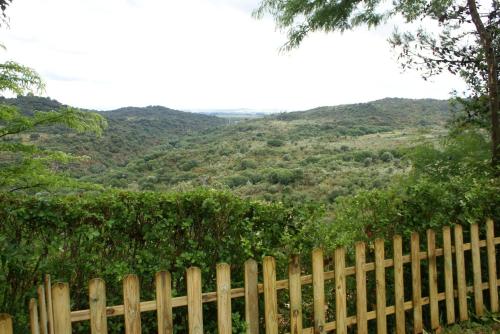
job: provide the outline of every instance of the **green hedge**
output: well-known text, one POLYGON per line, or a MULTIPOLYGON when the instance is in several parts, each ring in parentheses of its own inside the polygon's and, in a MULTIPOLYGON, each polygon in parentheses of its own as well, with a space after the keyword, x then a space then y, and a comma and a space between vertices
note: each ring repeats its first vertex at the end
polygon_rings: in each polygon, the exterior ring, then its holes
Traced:
MULTIPOLYGON (((0 305, 0 312, 13 313, 17 327, 16 333, 27 332, 27 307, 29 298, 35 296, 34 287, 41 282, 43 273, 52 273, 54 280, 70 282, 74 310, 87 307, 87 285, 89 278, 100 277, 106 280, 109 299, 109 304, 121 304, 121 278, 128 273, 138 274, 141 279, 143 300, 154 300, 153 277, 157 270, 170 270, 173 276, 174 294, 185 295, 184 278, 185 267, 198 266, 203 269, 204 289, 214 289, 216 262, 227 262, 232 265, 233 283, 242 282, 242 265, 245 260, 252 257, 259 260, 264 255, 272 255, 283 258, 287 252, 294 250, 288 245, 304 245, 297 238, 309 221, 314 219, 320 211, 316 209, 287 207, 280 203, 272 204, 242 200, 228 193, 201 189, 187 193, 111 192, 65 196, 46 196, 28 197, 0 194, 0 305)), ((176 313, 177 329, 183 330, 186 320, 184 314, 176 313)), ((110 321, 111 332, 122 332, 121 321, 110 321)), ((215 330, 213 319, 208 318, 205 325, 208 331, 215 330)), ((153 334, 155 325, 152 319, 144 332, 153 334)))

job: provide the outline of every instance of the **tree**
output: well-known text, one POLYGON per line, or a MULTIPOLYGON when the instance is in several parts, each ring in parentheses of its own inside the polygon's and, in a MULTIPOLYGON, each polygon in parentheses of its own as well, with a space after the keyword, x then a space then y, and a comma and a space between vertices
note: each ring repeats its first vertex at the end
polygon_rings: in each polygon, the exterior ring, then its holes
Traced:
POLYGON ((462 77, 469 86, 470 94, 464 101, 469 112, 477 114, 481 110, 485 110, 483 102, 487 102, 487 110, 489 117, 492 147, 492 165, 497 168, 500 163, 500 141, 498 81, 499 71, 497 59, 500 55, 500 5, 498 0, 491 0, 490 6, 476 0, 394 0, 390 6, 380 0, 262 0, 260 7, 253 13, 258 18, 267 13, 272 15, 280 29, 287 30, 288 40, 284 46, 286 50, 299 46, 302 41, 310 32, 317 31, 333 32, 350 30, 363 25, 370 27, 376 26, 395 16, 402 16, 407 23, 421 22, 426 24, 435 23, 440 31, 436 34, 430 33, 421 27, 414 32, 394 33, 389 42, 400 51, 400 59, 404 68, 410 67, 422 70, 425 77, 440 73, 445 70, 462 77))
MULTIPOLYGON (((78 160, 84 159, 86 157, 77 157, 63 152, 43 149, 31 144, 23 143, 23 135, 39 129, 45 129, 49 126, 61 125, 79 132, 93 132, 99 135, 107 125, 106 121, 101 115, 72 108, 67 108, 46 112, 35 112, 30 115, 22 114, 16 107, 5 104, 0 104, 0 190, 12 191, 30 189, 83 186, 74 180, 61 174, 58 170, 61 165, 78 160)), ((43 91, 44 84, 39 75, 30 68, 10 61, 0 65, 0 95, 7 93, 20 95, 37 93, 43 91)))

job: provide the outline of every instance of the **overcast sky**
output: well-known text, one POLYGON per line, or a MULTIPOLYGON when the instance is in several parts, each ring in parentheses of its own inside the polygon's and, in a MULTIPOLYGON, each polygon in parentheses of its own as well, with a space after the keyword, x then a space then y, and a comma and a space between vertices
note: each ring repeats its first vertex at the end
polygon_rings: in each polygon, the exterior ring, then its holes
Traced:
POLYGON ((10 19, 10 29, 1 28, 0 41, 7 47, 7 51, 1 51, 1 60, 11 59, 33 68, 38 71, 47 83, 46 95, 73 106, 96 109, 110 109, 125 106, 161 105, 182 110, 243 108, 285 110, 302 110, 318 106, 370 101, 386 97, 431 98, 448 98, 451 90, 460 87, 460 83, 455 77, 443 76, 426 83, 416 72, 402 73, 387 42, 392 24, 373 31, 361 30, 343 34, 315 34, 305 40, 300 48, 282 55, 279 50, 286 40, 285 35, 277 31, 271 18, 256 20, 251 17, 252 9, 258 6, 259 0, 14 0, 7 12, 10 19))

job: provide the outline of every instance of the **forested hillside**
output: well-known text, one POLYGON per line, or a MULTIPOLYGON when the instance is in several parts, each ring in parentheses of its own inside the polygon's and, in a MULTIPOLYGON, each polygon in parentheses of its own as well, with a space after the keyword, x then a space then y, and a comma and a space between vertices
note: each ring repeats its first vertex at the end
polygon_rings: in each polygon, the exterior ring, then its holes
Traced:
MULTIPOLYGON (((97 112, 106 118, 108 127, 100 138, 89 134, 76 134, 61 127, 52 127, 43 129, 25 136, 24 140, 49 148, 80 155, 90 156, 91 160, 83 166, 73 165, 71 171, 73 175, 80 176, 90 173, 100 173, 109 167, 126 165, 130 160, 148 152, 154 146, 171 142, 176 142, 180 137, 201 132, 226 124, 225 120, 212 116, 183 112, 159 106, 149 106, 144 108, 128 107, 115 110, 97 112)), ((29 95, 9 99, 1 98, 0 103, 17 106, 22 113, 30 115, 37 111, 45 111, 56 110, 64 106, 56 100, 29 95)))
MULTIPOLYGON (((89 156, 90 160, 66 167, 71 174, 90 182, 97 182, 105 186, 136 190, 186 190, 201 186, 232 189, 240 196, 270 200, 318 200, 329 203, 339 196, 352 194, 362 189, 382 188, 396 174, 404 173, 409 164, 402 157, 406 149, 418 143, 434 141, 445 133, 444 126, 451 116, 449 102, 433 100, 385 99, 368 103, 317 108, 312 110, 277 114, 261 118, 228 122, 221 118, 172 110, 164 107, 128 108, 98 112, 108 120, 109 127, 100 138, 89 135, 77 135, 62 128, 51 128, 25 136, 25 140, 32 141, 44 147, 89 156)), ((60 103, 51 99, 27 96, 4 100, 17 106, 26 114, 61 107, 60 103)))
POLYGON ((241 196, 271 200, 318 200, 331 203, 336 197, 354 193, 361 189, 382 188, 394 174, 403 173, 408 165, 402 157, 406 149, 418 143, 434 141, 445 133, 443 126, 450 117, 449 105, 447 101, 388 99, 371 103, 314 109, 309 111, 285 113, 252 120, 247 120, 201 133, 181 137, 177 140, 160 145, 123 167, 110 169, 103 174, 91 175, 85 179, 121 188, 151 190, 190 189, 197 186, 207 186, 219 188, 230 188, 241 196))

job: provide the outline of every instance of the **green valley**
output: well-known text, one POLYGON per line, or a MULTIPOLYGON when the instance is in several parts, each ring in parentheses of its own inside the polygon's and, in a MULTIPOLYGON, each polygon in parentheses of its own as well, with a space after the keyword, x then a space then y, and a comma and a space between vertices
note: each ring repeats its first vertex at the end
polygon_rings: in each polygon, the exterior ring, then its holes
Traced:
MULTIPOLYGON (((318 108, 306 111, 275 114, 255 119, 230 121, 217 117, 177 111, 162 107, 129 108, 100 112, 110 124, 101 138, 88 135, 77 135, 66 130, 55 128, 26 135, 24 140, 33 141, 44 147, 89 156, 91 160, 68 166, 70 174, 83 180, 117 188, 136 190, 188 190, 201 186, 219 189, 230 189, 239 196, 274 201, 318 201, 331 204, 338 196, 353 194, 362 189, 382 188, 394 176, 405 172, 409 165, 404 157, 405 151, 417 144, 436 141, 447 133, 445 125, 452 115, 448 101, 430 100, 386 99, 368 103, 318 108)), ((28 96, 4 101, 17 106, 26 114, 36 110, 42 111, 61 106, 57 101, 28 96)))

